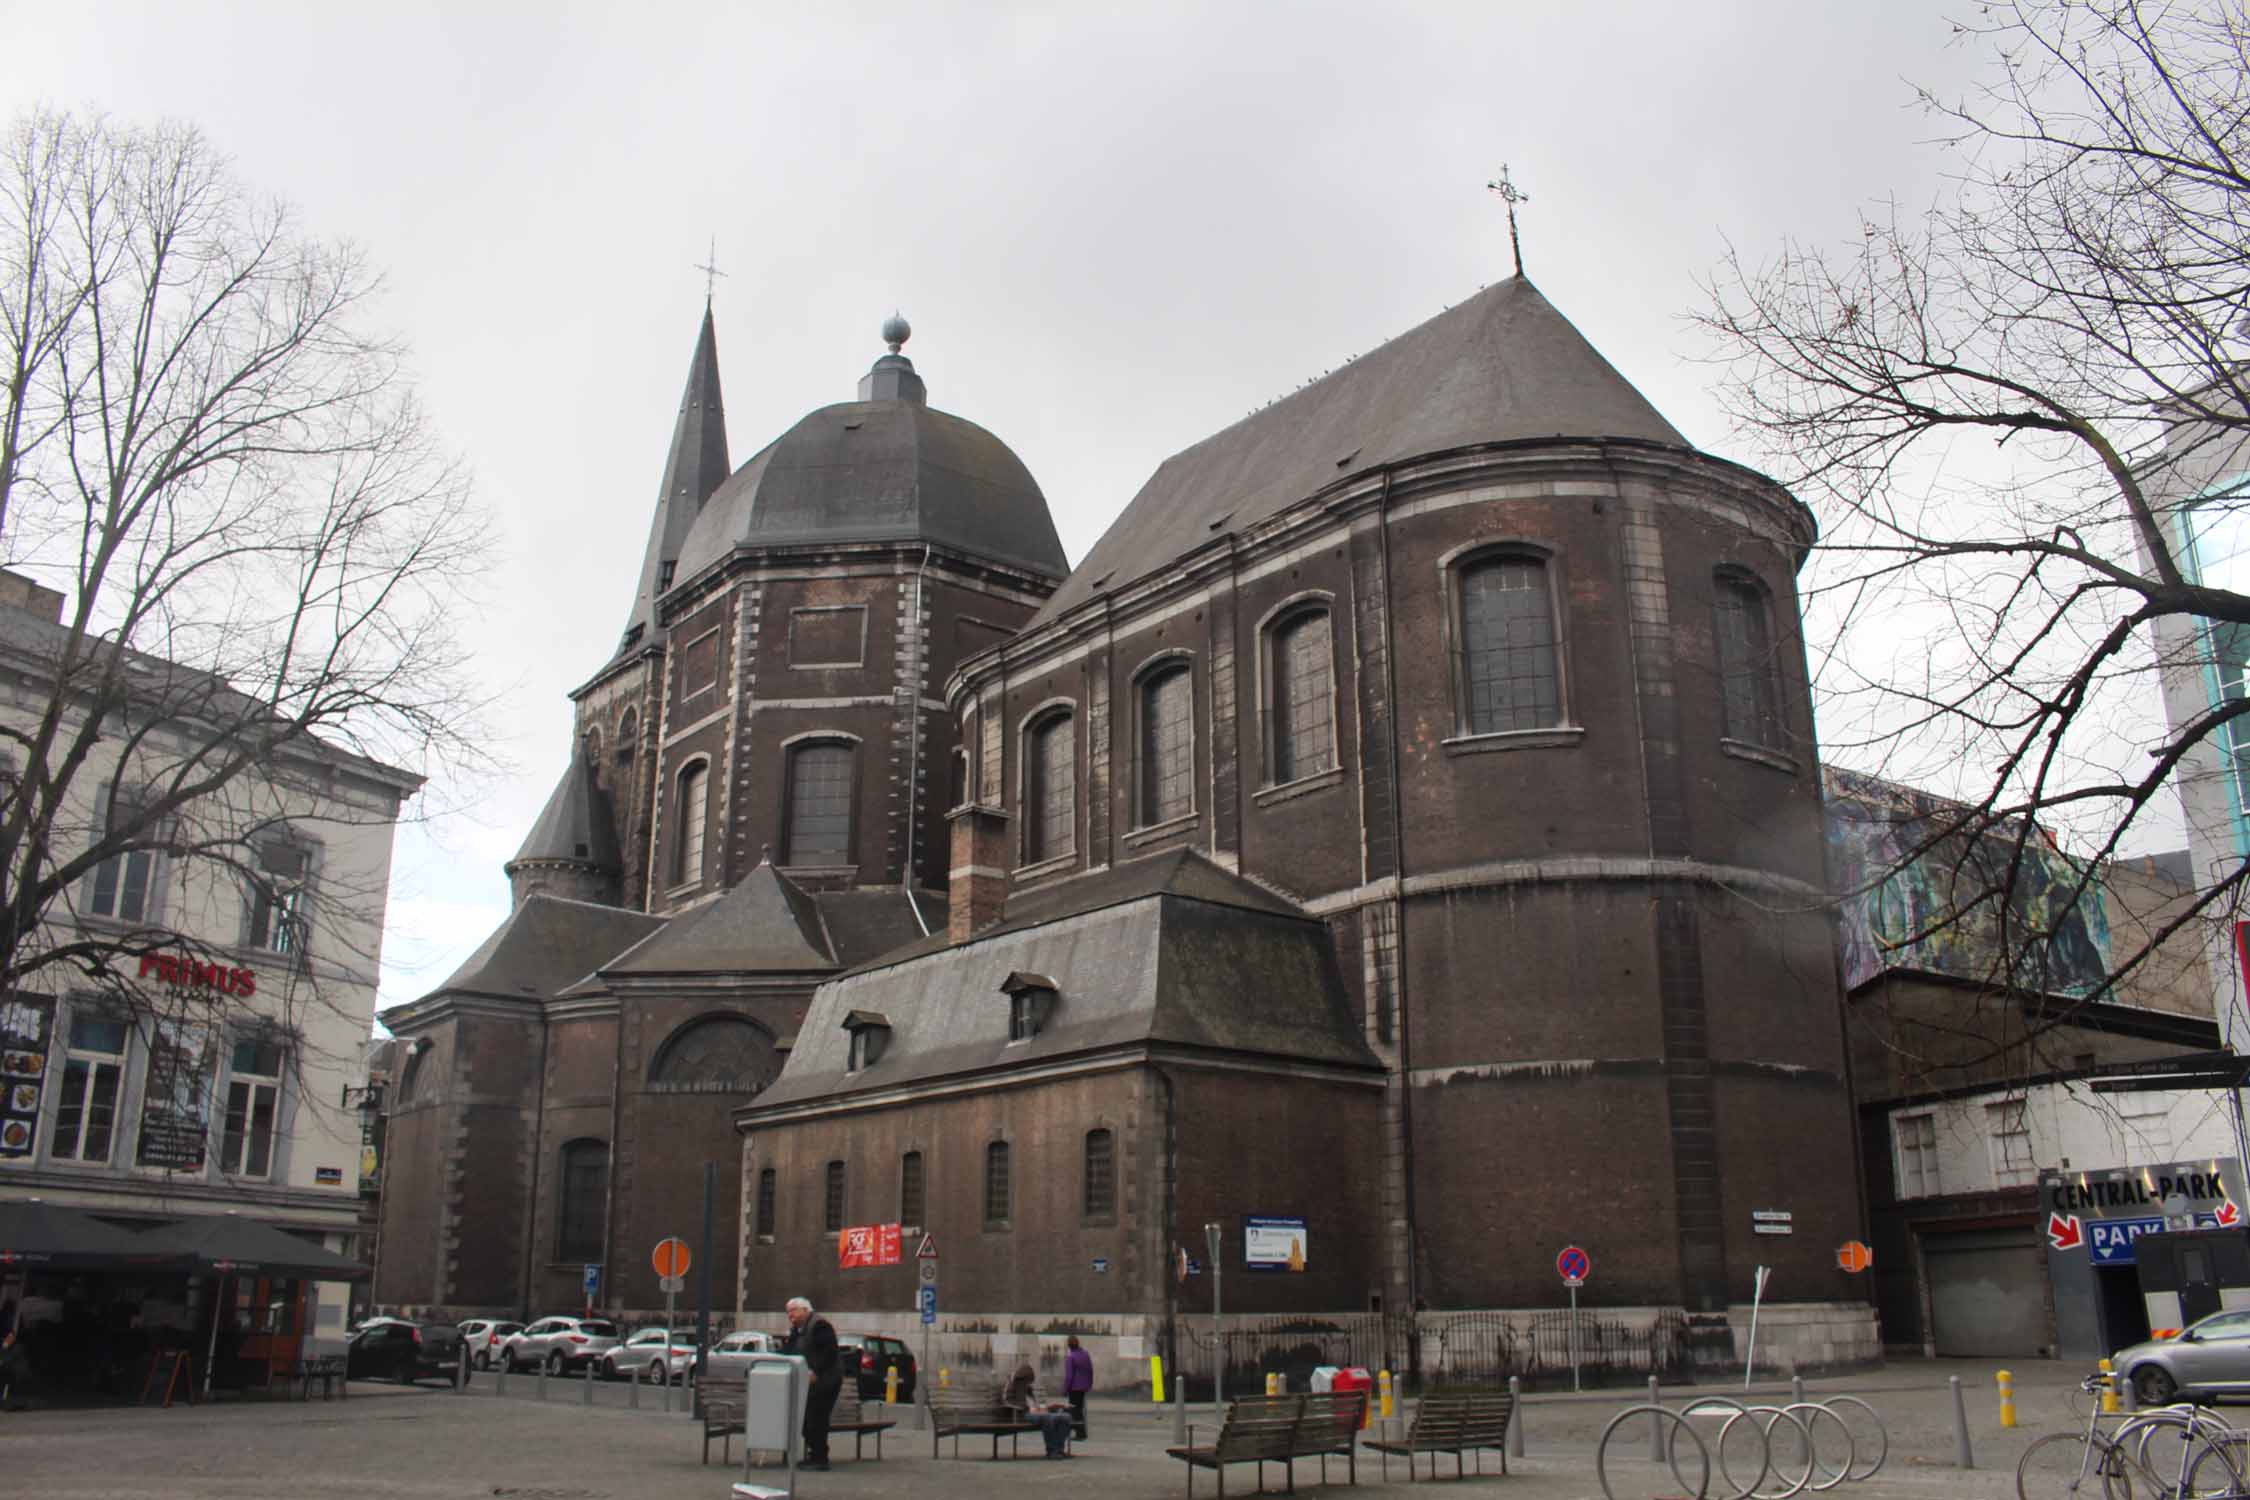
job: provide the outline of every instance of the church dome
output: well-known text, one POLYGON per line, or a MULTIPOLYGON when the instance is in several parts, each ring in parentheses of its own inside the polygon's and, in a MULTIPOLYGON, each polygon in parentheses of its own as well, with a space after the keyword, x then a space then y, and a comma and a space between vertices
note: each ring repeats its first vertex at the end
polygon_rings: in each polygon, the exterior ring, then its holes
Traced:
POLYGON ((861 385, 861 400, 816 409, 736 471, 713 492, 682 546, 676 576, 684 582, 739 547, 879 541, 925 541, 1059 579, 1069 571, 1046 500, 1026 466, 1005 443, 978 425, 928 406, 910 361, 895 351, 880 358, 861 385))

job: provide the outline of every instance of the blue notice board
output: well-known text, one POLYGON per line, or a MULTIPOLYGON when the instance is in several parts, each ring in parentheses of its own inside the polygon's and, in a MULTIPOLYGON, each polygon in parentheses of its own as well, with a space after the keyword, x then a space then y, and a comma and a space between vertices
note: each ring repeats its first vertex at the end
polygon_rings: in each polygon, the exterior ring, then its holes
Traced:
POLYGON ((2086 1224, 2090 1260, 2096 1265, 2127 1266, 2138 1264, 2132 1243, 2142 1234, 2161 1231, 2167 1221, 2161 1216, 2123 1219, 2089 1220, 2086 1224))

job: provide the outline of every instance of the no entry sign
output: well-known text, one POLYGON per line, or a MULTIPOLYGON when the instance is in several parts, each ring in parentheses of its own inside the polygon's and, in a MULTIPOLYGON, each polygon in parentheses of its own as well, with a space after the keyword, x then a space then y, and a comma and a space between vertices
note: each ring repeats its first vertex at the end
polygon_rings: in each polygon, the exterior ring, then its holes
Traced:
POLYGON ((683 1276, 690 1267, 691 1257, 687 1244, 679 1237, 668 1237, 660 1242, 655 1248, 652 1255, 652 1265, 658 1276, 667 1278, 683 1276))
POLYGON ((1568 1245, 1558 1254, 1556 1262, 1557 1271, 1567 1287, 1576 1287, 1582 1285, 1590 1274, 1590 1259, 1583 1249, 1575 1245, 1568 1245))

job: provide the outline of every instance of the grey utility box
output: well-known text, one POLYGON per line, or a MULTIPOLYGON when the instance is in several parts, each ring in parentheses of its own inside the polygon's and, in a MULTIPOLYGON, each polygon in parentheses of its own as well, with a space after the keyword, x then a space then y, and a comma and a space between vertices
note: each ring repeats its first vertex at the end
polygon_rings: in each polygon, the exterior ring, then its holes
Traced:
POLYGON ((802 1458, 801 1426, 811 1383, 810 1367, 803 1358, 793 1355, 753 1354, 746 1372, 744 1444, 747 1449, 786 1453, 792 1469, 802 1458))

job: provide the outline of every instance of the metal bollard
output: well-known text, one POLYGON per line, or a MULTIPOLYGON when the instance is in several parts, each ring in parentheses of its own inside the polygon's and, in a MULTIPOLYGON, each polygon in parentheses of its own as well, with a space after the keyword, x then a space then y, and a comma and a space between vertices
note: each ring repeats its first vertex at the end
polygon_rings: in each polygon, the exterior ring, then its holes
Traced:
POLYGON ((469 1392, 471 1372, 471 1360, 465 1343, 460 1350, 456 1391, 465 1395, 469 1392))
POLYGON ((662 1398, 664 1411, 668 1414, 672 1412, 674 1403, 673 1390, 675 1385, 685 1382, 686 1376, 684 1371, 675 1374, 667 1363, 661 1382, 663 1393, 662 1398))
POLYGON ((1509 1451, 1512 1456, 1519 1459, 1525 1456, 1524 1408, 1522 1402, 1520 1377, 1509 1376, 1508 1387, 1511 1398, 1511 1412, 1508 1435, 1509 1451))
POLYGON ((1969 1430, 1962 1384, 1960 1376, 1950 1376, 1949 1381, 1953 1402, 1957 1439, 1957 1466, 1965 1470, 1974 1469, 1969 1430))
POLYGON ((2104 1386, 2101 1398, 2101 1409, 2106 1414, 2116 1414, 2120 1411, 2119 1382, 2110 1359, 2105 1357, 2098 1362, 2103 1378, 2104 1386))
POLYGON ((1395 1386, 1392 1374, 1387 1368, 1378 1373, 1379 1414, 1385 1421, 1395 1416, 1395 1386))
POLYGON ((497 1376, 495 1382, 495 1396, 504 1396, 506 1392, 506 1384, 510 1368, 509 1361, 503 1357, 496 1364, 497 1376))
POLYGON ((1270 1371, 1266 1373, 1264 1394, 1269 1397, 1280 1395, 1280 1377, 1278 1372, 1270 1371))
POLYGON ((2013 1429, 2017 1424, 2012 1372, 2000 1369, 1995 1376, 1998 1392, 2000 1426, 2004 1429, 2013 1429))
POLYGON ((1802 1405, 1806 1402, 1805 1384, 1802 1376, 1793 1374, 1791 1380, 1792 1404, 1802 1405))
POLYGON ((637 1365, 632 1372, 628 1402, 630 1410, 639 1410, 639 1394, 643 1378, 643 1371, 637 1365))
POLYGON ((591 1406, 593 1402, 594 1363, 590 1360, 584 1365, 584 1376, 582 1398, 582 1405, 591 1406))
POLYGON ((939 1371, 939 1388, 944 1389, 950 1387, 950 1369, 942 1366, 939 1371))
POLYGON ((546 1390, 548 1375, 548 1363, 543 1357, 538 1367, 538 1371, 536 1391, 537 1399, 544 1401, 546 1397, 546 1390))
POLYGON ((887 1366, 885 1376, 884 1401, 885 1405, 896 1405, 898 1397, 899 1371, 895 1362, 887 1366))
MULTIPOLYGON (((1649 1420, 1649 1458, 1652 1463, 1660 1463, 1664 1460, 1663 1443, 1663 1420, 1652 1411, 1649 1420)), ((1648 1380, 1648 1393, 1649 1405, 1653 1408, 1661 1408, 1659 1377, 1651 1375, 1648 1380)))

